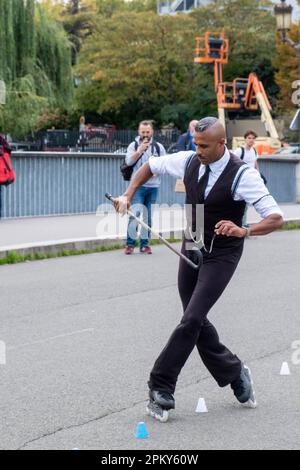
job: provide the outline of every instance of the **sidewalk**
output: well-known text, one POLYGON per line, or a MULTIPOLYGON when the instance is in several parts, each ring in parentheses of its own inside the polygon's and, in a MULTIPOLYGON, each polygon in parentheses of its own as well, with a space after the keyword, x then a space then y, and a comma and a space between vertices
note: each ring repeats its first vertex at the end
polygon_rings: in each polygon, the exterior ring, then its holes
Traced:
MULTIPOLYGON (((121 217, 114 212, 84 215, 29 218, 25 218, 5 220, 0 220, 0 258, 5 257, 11 251, 15 251, 22 255, 40 252, 46 253, 67 250, 95 249, 95 247, 122 244, 126 236, 127 222, 127 217, 121 217)), ((161 232, 165 237, 170 238, 174 236, 180 238, 182 230, 185 225, 185 217, 182 209, 178 207, 172 212, 168 209, 157 209, 154 213, 154 230, 161 232)), ((284 222, 291 222, 300 223, 300 204, 281 204, 280 206, 284 213, 284 222)), ((253 223, 259 221, 259 216, 251 206, 248 211, 248 222, 253 223)))

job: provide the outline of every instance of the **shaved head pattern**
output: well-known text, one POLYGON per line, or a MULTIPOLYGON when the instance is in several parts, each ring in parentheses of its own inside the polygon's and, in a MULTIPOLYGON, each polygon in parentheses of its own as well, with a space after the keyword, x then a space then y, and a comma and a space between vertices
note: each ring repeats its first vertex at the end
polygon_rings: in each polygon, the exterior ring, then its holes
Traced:
POLYGON ((213 117, 206 117, 198 121, 195 127, 196 132, 203 132, 209 129, 218 123, 219 123, 219 120, 217 118, 213 117))
POLYGON ((208 131, 209 131, 214 138, 218 140, 220 139, 224 139, 226 138, 224 126, 222 124, 217 118, 213 117, 206 117, 198 121, 198 122, 195 128, 195 132, 202 133, 208 131))
POLYGON ((209 164, 220 159, 224 155, 225 149, 225 144, 226 138, 225 133, 225 129, 221 122, 215 117, 206 117, 197 122, 193 136, 194 142, 196 146, 196 152, 199 159, 204 165, 209 164))

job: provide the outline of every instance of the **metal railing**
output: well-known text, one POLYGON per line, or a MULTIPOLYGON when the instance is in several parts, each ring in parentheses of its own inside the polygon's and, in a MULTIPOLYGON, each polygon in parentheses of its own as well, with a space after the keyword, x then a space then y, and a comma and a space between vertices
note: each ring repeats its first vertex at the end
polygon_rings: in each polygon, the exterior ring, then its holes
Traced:
MULTIPOLYGON (((128 183, 124 182, 120 172, 120 165, 125 155, 79 153, 17 152, 12 154, 11 160, 16 174, 16 182, 10 186, 1 188, 1 218, 29 217, 74 214, 95 213, 99 204, 107 202, 104 195, 107 191, 116 196, 123 193, 128 183)), ((174 193, 175 180, 171 177, 165 177, 160 191, 158 203, 178 203, 183 204, 184 198, 183 194, 174 193)))
MULTIPOLYGON (((107 202, 104 195, 107 191, 116 196, 123 193, 128 183, 124 182, 121 176, 119 167, 125 155, 100 154, 92 153, 74 153, 14 152, 12 156, 12 164, 16 173, 16 182, 8 187, 1 187, 1 218, 29 217, 91 213, 95 213, 99 204, 107 202)), ((300 168, 300 156, 283 157, 269 157, 261 158, 259 162, 261 171, 265 175, 270 192, 278 202, 296 203, 300 196, 299 187, 297 193, 297 184, 300 185, 299 177, 300 171, 296 174, 296 170, 300 168)), ((158 204, 184 204, 185 195, 181 193, 174 193, 175 181, 173 177, 167 175, 162 177, 162 181, 159 193, 158 204)))
MULTIPOLYGON (((104 128, 98 131, 96 127, 89 130, 82 132, 63 130, 51 130, 38 134, 35 138, 36 151, 50 151, 55 152, 60 151, 85 152, 122 153, 126 152, 127 147, 135 138, 137 134, 137 130, 116 130, 108 128, 104 128)), ((155 131, 154 137, 156 141, 160 142, 167 150, 171 145, 177 142, 180 132, 175 129, 168 129, 163 131, 159 130, 155 131)))

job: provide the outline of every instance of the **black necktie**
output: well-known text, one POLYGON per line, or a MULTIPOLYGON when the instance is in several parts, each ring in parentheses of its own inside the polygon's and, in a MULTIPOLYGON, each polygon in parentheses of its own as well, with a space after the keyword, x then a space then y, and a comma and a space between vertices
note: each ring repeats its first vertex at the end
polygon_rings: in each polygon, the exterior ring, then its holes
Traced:
POLYGON ((209 165, 206 165, 205 172, 200 179, 198 183, 198 192, 199 198, 198 203, 203 204, 204 202, 205 190, 208 183, 210 169, 209 165))

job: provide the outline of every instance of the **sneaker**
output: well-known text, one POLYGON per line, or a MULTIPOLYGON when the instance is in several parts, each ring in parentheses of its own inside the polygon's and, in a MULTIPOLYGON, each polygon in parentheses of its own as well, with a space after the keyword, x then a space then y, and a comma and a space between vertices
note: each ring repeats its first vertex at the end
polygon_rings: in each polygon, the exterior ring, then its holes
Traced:
POLYGON ((152 254, 152 251, 150 246, 145 246, 140 248, 140 253, 148 254, 152 254))
POLYGON ((126 246, 125 249, 124 253, 127 255, 131 255, 134 251, 134 247, 130 246, 126 246))
POLYGON ((253 382, 251 376, 251 371, 246 365, 242 364, 242 367, 240 375, 235 381, 231 383, 231 388, 232 388, 237 399, 243 406, 251 408, 256 408, 257 404, 255 397, 255 393, 253 389, 253 382))

